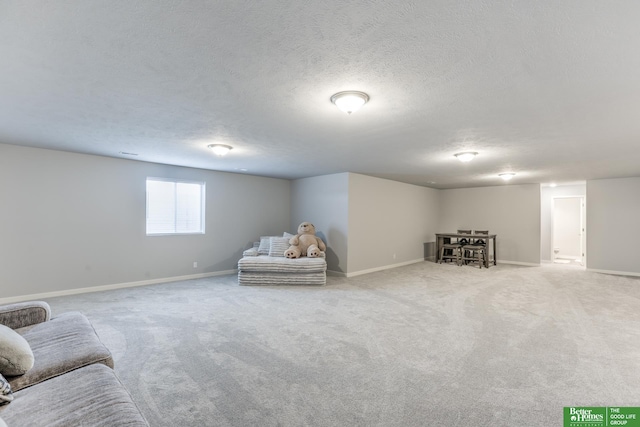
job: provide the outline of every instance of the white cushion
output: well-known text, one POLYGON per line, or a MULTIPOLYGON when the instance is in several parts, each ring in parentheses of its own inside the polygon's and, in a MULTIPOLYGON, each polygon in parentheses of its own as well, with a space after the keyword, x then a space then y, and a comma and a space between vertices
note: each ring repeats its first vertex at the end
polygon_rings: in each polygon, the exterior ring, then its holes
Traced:
POLYGON ((259 254, 257 248, 253 248, 243 251, 243 256, 258 256, 259 254))
POLYGON ((299 273, 301 274, 313 272, 325 272, 327 265, 325 259, 321 257, 310 258, 306 257, 291 259, 283 257, 257 256, 259 257, 244 257, 238 261, 238 269, 241 271, 290 273, 299 273))
POLYGON ((0 373, 6 376, 14 376, 23 374, 33 367, 34 361, 34 357, 31 349, 27 341, 15 331, 3 325, 0 325, 0 373))

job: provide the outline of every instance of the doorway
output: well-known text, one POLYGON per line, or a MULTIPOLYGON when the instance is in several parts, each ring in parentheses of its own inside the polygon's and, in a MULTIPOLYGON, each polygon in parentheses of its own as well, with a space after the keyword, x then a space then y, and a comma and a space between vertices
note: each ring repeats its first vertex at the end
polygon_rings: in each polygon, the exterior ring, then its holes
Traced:
POLYGON ((552 227, 552 262, 559 264, 564 264, 585 265, 585 202, 584 197, 553 197, 553 204, 552 227))

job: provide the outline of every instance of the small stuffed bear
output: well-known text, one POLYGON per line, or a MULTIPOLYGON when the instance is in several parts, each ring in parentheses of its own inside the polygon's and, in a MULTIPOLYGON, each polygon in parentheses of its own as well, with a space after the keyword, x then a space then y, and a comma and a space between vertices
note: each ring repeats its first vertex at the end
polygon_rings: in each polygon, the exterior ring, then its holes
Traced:
POLYGON ((326 251, 326 245, 319 237, 315 236, 316 231, 314 225, 308 222, 302 222, 298 228, 298 234, 290 239, 289 242, 291 246, 285 251, 284 256, 287 258, 298 258, 302 256, 313 257, 319 257, 322 251, 326 251))

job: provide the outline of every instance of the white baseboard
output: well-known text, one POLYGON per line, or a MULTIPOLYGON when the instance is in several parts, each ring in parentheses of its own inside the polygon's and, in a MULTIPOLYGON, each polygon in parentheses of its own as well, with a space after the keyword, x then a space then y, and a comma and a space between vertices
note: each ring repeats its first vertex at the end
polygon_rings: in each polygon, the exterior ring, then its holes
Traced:
MULTIPOLYGON (((357 276, 399 267, 417 263, 427 261, 435 262, 435 257, 428 257, 424 259, 418 259, 396 264, 389 265, 355 272, 347 273, 327 270, 327 276, 344 277, 353 277, 357 276)), ((541 265, 534 263, 529 263, 513 261, 502 260, 498 260, 498 264, 507 264, 536 267, 541 265)))
POLYGON ((327 270, 326 272, 327 276, 340 277, 347 277, 347 274, 343 272, 340 272, 331 270, 327 270))
POLYGON ((338 273, 342 277, 353 277, 371 273, 400 267, 425 261, 423 258, 419 259, 408 261, 400 263, 383 266, 349 273, 338 273))
POLYGON ((614 275, 631 276, 640 277, 640 273, 636 272, 632 272, 618 271, 611 270, 595 269, 587 268, 586 271, 598 273, 609 274, 614 275))
POLYGON ((226 270, 217 272, 188 275, 146 280, 142 281, 131 282, 72 289, 34 294, 4 298, 0 298, 0 304, 8 304, 18 302, 58 297, 85 293, 98 292, 118 289, 142 286, 202 278, 233 274, 237 273, 237 270, 226 270))
POLYGON ((497 263, 498 265, 501 264, 522 265, 520 266, 529 266, 533 267, 540 266, 540 263, 532 263, 522 262, 503 260, 498 260, 497 263))

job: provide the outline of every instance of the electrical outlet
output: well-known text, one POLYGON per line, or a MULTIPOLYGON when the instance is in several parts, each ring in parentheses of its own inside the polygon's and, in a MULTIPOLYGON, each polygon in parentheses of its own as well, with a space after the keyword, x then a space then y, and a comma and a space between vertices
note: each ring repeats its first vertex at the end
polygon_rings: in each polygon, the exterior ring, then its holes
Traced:
POLYGON ((396 253, 393 254, 393 258, 395 261, 396 257, 396 253))
POLYGON ((198 267, 198 263, 197 262, 193 262, 193 268, 197 268, 198 267))

